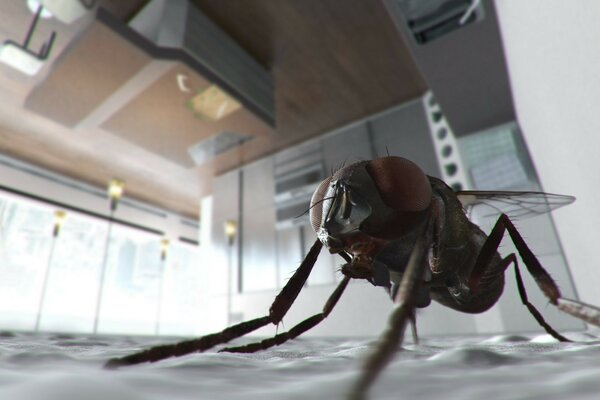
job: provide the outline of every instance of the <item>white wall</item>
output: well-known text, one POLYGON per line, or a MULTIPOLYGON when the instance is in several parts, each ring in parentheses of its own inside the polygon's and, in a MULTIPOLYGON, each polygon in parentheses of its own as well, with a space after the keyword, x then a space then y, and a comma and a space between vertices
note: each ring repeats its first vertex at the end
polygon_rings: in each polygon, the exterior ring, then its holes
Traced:
POLYGON ((580 300, 600 305, 600 270, 598 264, 597 249, 600 242, 600 208, 597 203, 600 198, 600 166, 598 162, 600 150, 600 30, 600 2, 596 0, 563 1, 559 0, 496 0, 497 8, 518 119, 544 191, 574 195, 578 198, 575 204, 556 211, 554 217, 580 300))

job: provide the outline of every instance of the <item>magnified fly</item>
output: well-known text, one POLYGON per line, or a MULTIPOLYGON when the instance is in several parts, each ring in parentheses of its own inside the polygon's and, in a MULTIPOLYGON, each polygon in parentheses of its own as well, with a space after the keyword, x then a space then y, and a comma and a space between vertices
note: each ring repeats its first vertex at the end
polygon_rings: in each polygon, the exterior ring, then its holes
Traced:
POLYGON ((204 350, 242 336, 270 323, 279 324, 304 286, 323 245, 332 253, 338 254, 346 261, 341 269, 344 277, 329 298, 321 312, 310 317, 287 331, 270 338, 243 346, 227 347, 220 350, 230 352, 253 352, 281 344, 300 335, 315 326, 327 317, 343 293, 350 279, 365 279, 388 290, 395 304, 386 330, 367 359, 361 374, 352 389, 349 398, 362 399, 381 371, 388 363, 402 343, 406 326, 411 323, 416 338, 415 309, 428 306, 432 300, 463 313, 481 313, 493 306, 502 294, 506 269, 513 265, 519 294, 522 302, 545 331, 560 341, 569 341, 549 325, 538 310, 529 302, 520 273, 517 257, 514 253, 503 258, 497 251, 505 232, 509 234, 526 268, 550 303, 561 310, 600 327, 600 308, 562 297, 559 288, 529 248, 510 218, 544 213, 573 202, 574 197, 537 192, 454 191, 441 180, 424 174, 418 166, 404 158, 390 156, 368 161, 361 161, 342 168, 319 184, 311 200, 310 217, 317 239, 304 260, 273 302, 267 315, 231 326, 220 332, 173 344, 153 347, 124 357, 111 359, 105 366, 110 368, 154 361, 204 350), (497 208, 499 216, 491 232, 486 234, 468 218, 468 210, 481 202, 497 208))

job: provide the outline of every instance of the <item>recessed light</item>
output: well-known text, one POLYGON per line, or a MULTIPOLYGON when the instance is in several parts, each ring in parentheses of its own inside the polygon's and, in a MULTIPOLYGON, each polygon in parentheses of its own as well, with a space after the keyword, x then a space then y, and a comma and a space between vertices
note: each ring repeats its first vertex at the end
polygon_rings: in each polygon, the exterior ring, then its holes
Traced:
POLYGON ((219 120, 236 111, 241 107, 240 103, 222 90, 217 86, 213 84, 199 93, 190 100, 188 106, 199 116, 215 121, 219 120))

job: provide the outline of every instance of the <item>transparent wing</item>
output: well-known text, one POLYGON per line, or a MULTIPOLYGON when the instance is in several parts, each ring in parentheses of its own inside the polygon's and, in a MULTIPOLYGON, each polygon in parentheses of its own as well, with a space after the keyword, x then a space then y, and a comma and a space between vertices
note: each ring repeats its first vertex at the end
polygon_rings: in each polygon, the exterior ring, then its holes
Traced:
POLYGON ((502 191, 459 191, 455 193, 465 209, 466 215, 470 215, 474 207, 481 206, 487 206, 486 212, 480 216, 485 217, 489 217, 503 213, 508 215, 512 219, 523 219, 546 213, 574 202, 576 197, 567 195, 563 195, 540 192, 502 191))

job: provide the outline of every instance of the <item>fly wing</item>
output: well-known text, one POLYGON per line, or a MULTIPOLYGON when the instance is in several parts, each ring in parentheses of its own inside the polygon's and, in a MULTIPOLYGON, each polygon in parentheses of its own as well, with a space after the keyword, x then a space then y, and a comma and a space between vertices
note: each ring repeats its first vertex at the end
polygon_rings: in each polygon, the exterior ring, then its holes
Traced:
POLYGON ((546 213, 574 202, 576 198, 572 196, 530 191, 459 191, 455 193, 465 209, 466 215, 470 215, 474 207, 481 206, 486 206, 489 211, 480 216, 489 217, 503 213, 508 215, 512 219, 523 219, 546 213))

